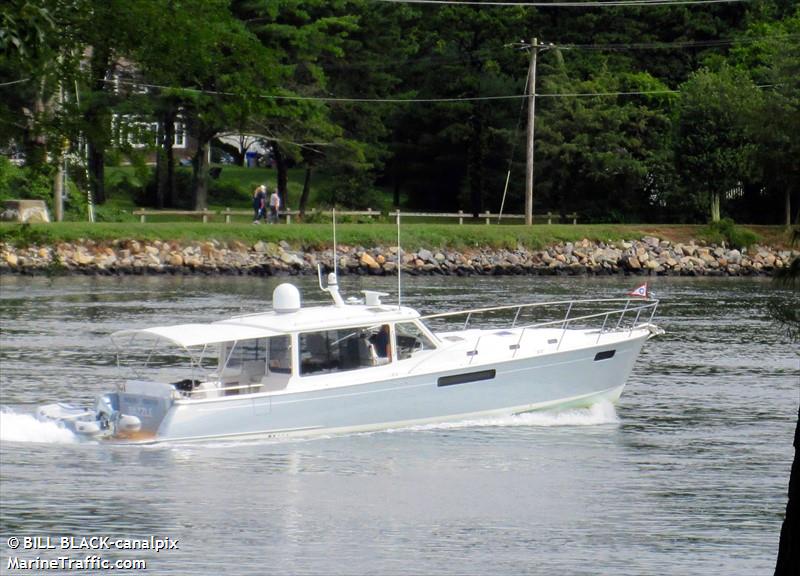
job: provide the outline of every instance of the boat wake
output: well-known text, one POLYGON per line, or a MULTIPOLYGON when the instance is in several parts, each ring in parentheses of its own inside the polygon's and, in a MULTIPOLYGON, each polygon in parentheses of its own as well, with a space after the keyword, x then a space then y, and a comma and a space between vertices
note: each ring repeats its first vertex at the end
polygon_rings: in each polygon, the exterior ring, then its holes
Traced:
POLYGON ((497 417, 430 424, 410 427, 404 430, 433 430, 481 427, 512 427, 516 426, 533 427, 578 426, 590 426, 620 423, 614 406, 611 402, 603 401, 586 408, 560 411, 556 412, 544 411, 497 417))
MULTIPOLYGON (((544 411, 497 417, 437 423, 390 429, 386 432, 441 430, 484 427, 545 427, 568 426, 591 426, 620 423, 614 405, 609 402, 601 402, 586 408, 552 412, 544 411)), ((59 443, 78 443, 81 439, 71 431, 53 422, 40 421, 32 414, 17 412, 11 408, 3 407, 0 411, 0 442, 59 443)), ((240 442, 223 443, 221 445, 239 444, 240 442)))
POLYGON ((46 422, 38 420, 34 415, 17 412, 12 409, 4 407, 0 409, 0 442, 25 442, 48 443, 75 443, 80 441, 73 432, 60 426, 54 422, 46 422))

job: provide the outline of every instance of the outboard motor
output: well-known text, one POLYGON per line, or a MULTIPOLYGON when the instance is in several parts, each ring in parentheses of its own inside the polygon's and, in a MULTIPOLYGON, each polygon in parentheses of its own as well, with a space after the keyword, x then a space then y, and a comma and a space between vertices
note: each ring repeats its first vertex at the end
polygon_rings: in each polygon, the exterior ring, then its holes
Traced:
POLYGON ((98 422, 102 423, 104 428, 108 430, 111 435, 127 434, 140 431, 142 424, 141 420, 136 416, 123 414, 119 411, 118 406, 119 401, 117 395, 104 395, 97 398, 96 404, 95 408, 98 422))
POLYGON ((117 421, 117 433, 131 433, 140 431, 142 426, 141 420, 138 417, 131 415, 120 415, 117 421))

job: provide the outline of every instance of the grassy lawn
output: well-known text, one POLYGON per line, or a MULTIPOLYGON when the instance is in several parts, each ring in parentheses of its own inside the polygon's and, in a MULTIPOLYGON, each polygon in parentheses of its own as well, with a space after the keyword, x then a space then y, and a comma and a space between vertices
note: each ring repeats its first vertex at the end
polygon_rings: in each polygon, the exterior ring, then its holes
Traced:
MULTIPOLYGON (((328 247, 332 244, 331 225, 326 224, 254 225, 248 222, 231 224, 190 222, 137 222, 99 223, 71 222, 25 225, 0 222, 0 240, 18 245, 35 244, 52 244, 61 241, 73 241, 83 238, 102 242, 120 239, 155 240, 183 242, 214 240, 225 242, 237 241, 252 244, 260 240, 275 242, 284 240, 296 248, 316 249, 328 247)), ((408 250, 440 248, 462 249, 483 247, 514 249, 520 246, 534 249, 561 242, 576 242, 585 238, 594 241, 614 241, 639 239, 647 234, 679 243, 702 238, 708 227, 681 225, 565 225, 557 224, 528 227, 516 225, 452 224, 407 224, 401 226, 401 243, 408 250)), ((338 223, 337 228, 337 242, 341 245, 372 247, 397 245, 397 231, 394 223, 338 223)), ((779 226, 750 227, 758 236, 760 242, 783 247, 789 246, 789 235, 779 226)))

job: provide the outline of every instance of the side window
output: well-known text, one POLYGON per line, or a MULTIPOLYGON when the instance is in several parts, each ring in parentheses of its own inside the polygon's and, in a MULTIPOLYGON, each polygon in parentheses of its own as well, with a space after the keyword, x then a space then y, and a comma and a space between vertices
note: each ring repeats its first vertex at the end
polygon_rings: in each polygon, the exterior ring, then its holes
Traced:
POLYGON ((227 370, 241 369, 247 363, 259 360, 265 361, 266 355, 266 344, 267 340, 263 338, 258 339, 240 340, 224 347, 222 362, 227 370))
POLYGON ((390 330, 388 324, 369 327, 361 327, 305 333, 300 333, 298 342, 300 354, 300 375, 306 375, 325 372, 346 371, 388 363, 391 357, 390 330))
POLYGON ((398 356, 398 360, 403 360, 411 357, 415 354, 422 351, 434 349, 435 345, 422 331, 415 323, 411 322, 397 323, 395 326, 398 356))
POLYGON ((328 336, 328 332, 315 332, 311 333, 302 333, 299 335, 300 365, 300 375, 306 375, 318 372, 329 371, 333 364, 330 343, 328 336))
POLYGON ((268 360, 269 372, 274 373, 291 374, 291 344, 290 338, 287 334, 286 336, 276 336, 268 339, 268 360))

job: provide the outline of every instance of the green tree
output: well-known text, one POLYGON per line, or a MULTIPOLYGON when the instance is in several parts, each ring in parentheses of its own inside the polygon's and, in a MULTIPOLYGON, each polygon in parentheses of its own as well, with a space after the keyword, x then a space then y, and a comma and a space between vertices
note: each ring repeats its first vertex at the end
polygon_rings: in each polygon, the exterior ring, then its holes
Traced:
MULTIPOLYGON (((750 130, 757 145, 756 160, 762 188, 778 206, 782 207, 784 224, 788 227, 792 224, 792 194, 800 191, 800 140, 796 137, 800 130, 800 8, 794 16, 772 21, 754 23, 748 30, 746 40, 732 51, 731 60, 738 68, 750 74, 755 82, 765 86, 760 109, 751 118, 750 130)), ((764 198, 759 196, 758 201, 763 204, 764 198)))
POLYGON ((208 199, 208 153, 211 140, 219 133, 236 124, 256 110, 275 106, 274 102, 260 97, 262 91, 275 86, 278 76, 262 46, 254 35, 231 13, 227 0, 210 0, 201 3, 161 0, 162 18, 153 23, 153 27, 134 54, 141 73, 147 82, 160 87, 153 96, 163 129, 159 154, 166 173, 159 173, 157 202, 170 194, 163 191, 164 185, 172 189, 174 163, 172 159, 170 127, 177 118, 184 123, 195 148, 190 206, 197 210, 206 208, 208 199))
POLYGON ((265 135, 273 150, 277 174, 277 188, 285 206, 286 202, 289 163, 303 160, 302 151, 310 146, 318 155, 323 147, 327 151, 333 144, 332 140, 341 137, 341 129, 331 121, 329 105, 315 98, 329 95, 328 79, 323 65, 327 59, 342 58, 342 44, 349 34, 357 28, 357 14, 350 13, 354 3, 343 0, 312 0, 301 2, 282 0, 266 3, 250 0, 240 0, 233 3, 233 12, 260 41, 268 57, 270 69, 276 74, 276 80, 266 91, 281 98, 272 99, 272 106, 260 110, 253 115, 254 131, 265 135))
POLYGON ((418 24, 406 35, 420 47, 401 69, 404 79, 399 88, 421 99, 453 98, 453 102, 420 103, 406 106, 397 112, 394 136, 395 165, 392 176, 400 189, 407 194, 411 205, 448 210, 463 208, 475 214, 484 210, 486 203, 499 210, 507 166, 520 108, 519 100, 489 100, 494 96, 523 93, 528 55, 506 44, 517 41, 525 29, 525 8, 485 8, 461 6, 427 6, 419 9, 418 24))
MULTIPOLYGON (((536 177, 539 201, 547 207, 560 209, 562 213, 577 209, 592 221, 635 219, 640 221, 648 219, 654 199, 654 183, 663 169, 663 159, 658 153, 667 139, 670 128, 668 112, 671 98, 667 95, 637 96, 607 96, 542 99, 541 112, 537 120, 536 177)), ((570 82, 565 75, 554 73, 543 82, 542 94, 554 93, 612 94, 616 92, 664 91, 667 87, 647 74, 600 74, 594 79, 581 82, 570 82)))
POLYGON ((79 79, 82 47, 77 37, 75 19, 77 13, 86 8, 86 3, 81 0, 69 3, 54 0, 26 1, 15 0, 0 5, 0 77, 10 81, 0 83, 0 143, 1 148, 22 149, 25 155, 25 170, 29 186, 21 186, 17 193, 21 196, 41 196, 43 182, 50 181, 52 192, 46 196, 60 217, 52 201, 56 194, 60 194, 60 170, 67 146, 78 142, 80 115, 76 107, 76 89, 79 79))
POLYGON ((35 2, 28 0, 11 0, 0 5, 0 78, 4 79, 0 84, 0 136, 5 145, 13 143, 24 151, 29 165, 38 165, 46 163, 48 132, 52 132, 52 124, 55 113, 52 101, 58 89, 61 72, 59 65, 60 45, 63 39, 55 23, 57 2, 35 2))
POLYGON ((74 48, 71 55, 76 68, 79 72, 77 89, 79 93, 72 104, 74 112, 80 115, 80 119, 75 118, 75 128, 86 142, 86 158, 89 183, 95 202, 102 204, 106 201, 105 180, 106 152, 114 145, 113 132, 115 110, 136 94, 128 85, 119 83, 119 79, 130 75, 136 63, 131 61, 131 54, 141 41, 155 17, 156 3, 152 0, 141 2, 125 3, 120 0, 81 0, 70 5, 69 9, 59 21, 60 26, 73 41, 74 48))
MULTIPOLYGON (((408 60, 417 49, 414 30, 416 11, 406 5, 396 5, 359 0, 350 4, 353 11, 358 14, 357 25, 342 40, 340 53, 324 53, 320 60, 328 80, 326 84, 330 92, 341 97, 379 99, 403 97, 401 73, 408 60)), ((329 141, 330 145, 318 149, 322 154, 304 154, 305 158, 324 165, 335 181, 343 183, 341 189, 336 192, 336 200, 355 207, 378 207, 375 183, 382 175, 391 156, 390 137, 398 105, 389 103, 334 102, 329 104, 330 120, 339 130, 339 134, 329 141)))
POLYGON ((710 219, 715 222, 720 220, 721 199, 729 192, 741 186, 752 175, 756 146, 748 129, 753 115, 760 107, 761 94, 747 75, 727 65, 723 65, 717 73, 703 68, 681 86, 677 124, 676 149, 679 170, 693 194, 698 194, 705 198, 710 210, 710 219))

